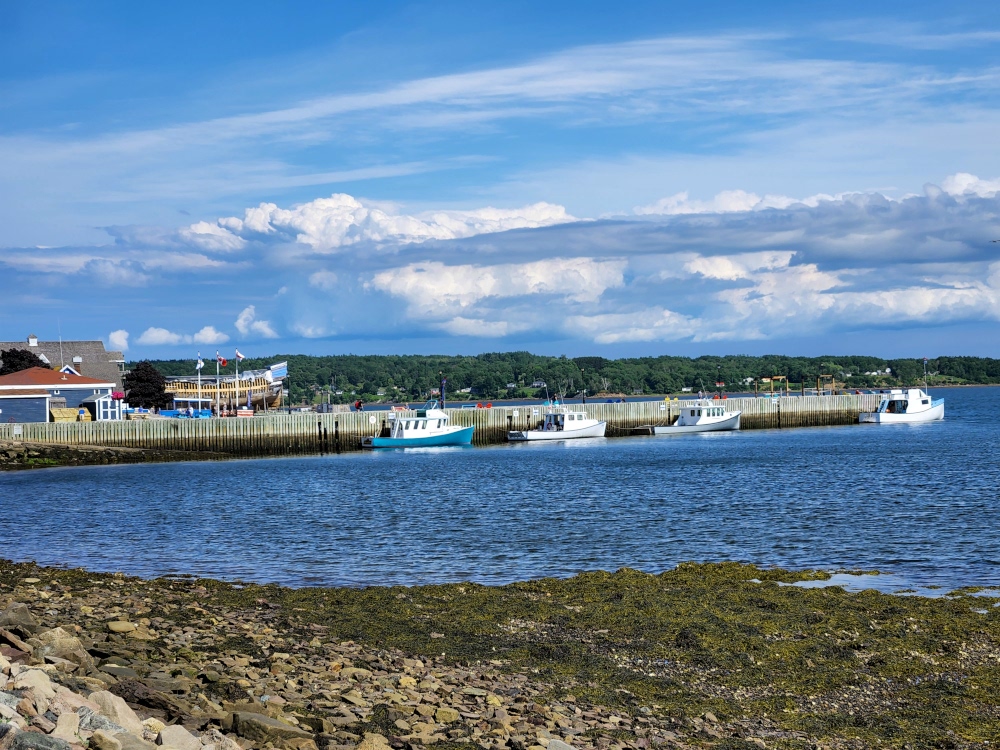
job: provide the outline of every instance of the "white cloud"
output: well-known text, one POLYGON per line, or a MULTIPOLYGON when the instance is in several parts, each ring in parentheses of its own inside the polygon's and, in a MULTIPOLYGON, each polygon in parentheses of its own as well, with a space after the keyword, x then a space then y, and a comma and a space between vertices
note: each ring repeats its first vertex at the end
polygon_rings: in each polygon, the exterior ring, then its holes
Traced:
POLYGON ((687 190, 659 200, 652 204, 634 207, 633 212, 637 215, 676 215, 710 213, 728 213, 756 211, 772 208, 786 208, 798 204, 810 207, 817 207, 821 202, 841 200, 852 193, 843 193, 835 195, 817 194, 801 199, 797 199, 782 195, 766 195, 762 197, 754 193, 738 189, 723 191, 715 195, 713 199, 706 201, 690 199, 687 190))
POLYGON ((407 300, 411 313, 424 317, 444 316, 466 310, 482 300, 530 295, 549 295, 573 302, 594 302, 608 289, 624 284, 623 273, 628 261, 622 259, 600 260, 585 258, 553 258, 529 263, 486 266, 466 265, 448 265, 438 262, 417 263, 375 274, 368 286, 407 300))
POLYGON ((143 271, 139 263, 117 261, 101 258, 95 258, 84 265, 82 270, 92 276, 96 282, 103 286, 110 287, 133 286, 144 286, 150 281, 151 277, 143 271))
POLYGON ((318 289, 325 291, 331 291, 336 288, 338 279, 336 273, 328 270, 322 270, 312 273, 309 277, 309 284, 318 289))
POLYGON ((229 336, 217 330, 212 326, 205 326, 193 335, 176 333, 164 328, 156 327, 151 327, 145 330, 136 341, 140 344, 154 346, 198 343, 199 344, 220 344, 229 340, 229 336))
POLYGON ((974 175, 967 173, 956 173, 942 181, 941 188, 947 193, 954 196, 971 195, 990 198, 996 196, 1000 189, 1000 179, 987 180, 981 179, 974 175))
POLYGON ((318 250, 328 251, 365 241, 378 242, 413 243, 431 240, 446 240, 523 228, 532 228, 576 221, 563 207, 543 202, 512 209, 484 208, 472 210, 442 210, 416 215, 399 214, 390 211, 387 206, 365 202, 346 194, 335 194, 330 197, 317 199, 286 210, 268 202, 246 210, 243 218, 225 217, 220 219, 211 240, 223 235, 240 240, 279 234, 318 250))
POLYGON ((128 350, 129 346, 128 342, 129 336, 129 332, 123 329, 118 329, 110 333, 108 337, 109 344, 113 350, 124 352, 128 350))
POLYGON ((185 241, 206 250, 216 252, 230 252, 242 249, 246 244, 244 240, 218 224, 212 224, 203 220, 179 231, 180 237, 185 241))
POLYGON ((751 278, 752 273, 764 269, 774 269, 788 266, 795 253, 790 251, 766 251, 755 253, 744 253, 726 256, 699 256, 683 264, 683 270, 692 275, 700 275, 710 279, 734 280, 751 278))
POLYGON ((192 336, 193 343, 208 344, 221 344, 227 342, 230 337, 226 334, 216 330, 213 326, 205 326, 192 336))
POLYGON ((265 338, 278 338, 278 334, 274 330, 269 321, 256 319, 256 311, 254 305, 249 305, 240 313, 234 324, 238 331, 245 336, 251 334, 255 334, 265 338))
POLYGON ((572 316, 566 319, 563 328, 568 333, 584 334, 596 343, 604 344, 630 342, 673 341, 692 337, 698 331, 698 321, 684 315, 659 307, 654 307, 634 312, 624 313, 610 313, 586 316, 582 315, 572 316))
POLYGON ((185 343, 185 339, 190 340, 190 337, 186 337, 163 328, 155 327, 150 327, 143 332, 137 340, 139 344, 152 346, 161 345, 176 345, 181 343, 185 343))

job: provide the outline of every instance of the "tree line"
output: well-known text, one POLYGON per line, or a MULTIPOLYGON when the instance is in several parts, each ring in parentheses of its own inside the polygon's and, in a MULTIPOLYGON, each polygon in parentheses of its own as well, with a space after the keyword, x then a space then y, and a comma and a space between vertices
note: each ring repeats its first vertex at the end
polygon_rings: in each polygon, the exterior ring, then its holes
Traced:
MULTIPOLYGON (((726 383, 721 389, 728 392, 753 391, 755 379, 759 388, 769 389, 760 379, 784 375, 796 391, 815 386, 817 376, 832 376, 840 388, 855 389, 914 385, 923 381, 924 364, 922 359, 888 359, 866 356, 799 357, 776 355, 753 356, 741 355, 689 357, 669 356, 616 359, 535 355, 528 352, 508 352, 463 356, 425 355, 277 355, 265 358, 246 358, 239 370, 261 369, 280 361, 287 361, 293 403, 327 401, 338 403, 383 400, 413 401, 427 397, 443 376, 447 377, 449 399, 490 399, 544 395, 610 394, 663 394, 717 390, 716 381, 726 383)), ((1000 359, 969 357, 939 357, 926 362, 929 384, 1000 383, 1000 359)), ((163 375, 195 375, 195 359, 152 361, 163 375)), ((203 372, 214 375, 214 364, 209 360, 203 372)), ((235 366, 231 361, 222 372, 232 374, 235 366)))

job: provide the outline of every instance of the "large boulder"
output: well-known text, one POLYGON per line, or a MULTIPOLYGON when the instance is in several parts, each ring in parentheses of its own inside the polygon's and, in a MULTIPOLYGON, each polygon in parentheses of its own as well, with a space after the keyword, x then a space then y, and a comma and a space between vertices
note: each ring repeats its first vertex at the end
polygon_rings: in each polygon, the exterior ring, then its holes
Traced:
POLYGON ((35 658, 55 660, 61 659, 83 667, 94 667, 93 659, 87 652, 80 640, 60 627, 37 634, 28 641, 34 648, 34 654, 35 658))
POLYGON ((108 691, 97 691, 90 694, 89 699, 100 707, 100 714, 123 728, 128 732, 140 738, 143 736, 143 726, 138 716, 122 698, 108 691))
MULTIPOLYGON (((36 706, 41 700, 46 704, 56 696, 56 689, 46 672, 40 669, 29 668, 21 671, 14 677, 13 686, 15 690, 31 690, 35 698, 36 706)), ((39 710, 44 711, 45 709, 39 706, 39 710)))
POLYGON ((14 736, 13 740, 9 746, 9 750, 71 750, 71 746, 69 742, 56 737, 35 732, 19 731, 14 736))
POLYGON ((80 717, 80 729, 93 732, 102 731, 109 735, 117 735, 121 733, 127 734, 127 730, 123 727, 92 709, 87 707, 83 707, 77 710, 80 717))
POLYGON ((159 733, 156 742, 159 745, 178 750, 199 750, 202 744, 200 739, 192 734, 181 725, 172 725, 164 727, 159 733))
POLYGON ((270 742, 279 747, 288 747, 291 740, 314 740, 313 735, 274 718, 253 712, 238 712, 233 714, 232 719, 233 730, 237 735, 261 744, 270 742))
POLYGON ((29 638, 41 629, 39 624, 31 614, 26 604, 14 602, 10 604, 0 615, 0 628, 12 631, 24 638, 29 638))
POLYGON ((70 743, 74 743, 79 742, 80 720, 79 715, 73 712, 65 712, 58 716, 52 736, 65 740, 70 743))

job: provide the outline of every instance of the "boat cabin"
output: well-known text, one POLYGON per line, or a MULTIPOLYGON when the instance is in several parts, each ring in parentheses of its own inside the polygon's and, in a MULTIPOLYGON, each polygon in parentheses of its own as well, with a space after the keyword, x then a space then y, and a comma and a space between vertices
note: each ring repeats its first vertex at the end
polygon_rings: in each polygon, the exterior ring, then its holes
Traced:
POLYGON ((717 402, 701 400, 682 404, 676 424, 680 426, 702 424, 732 417, 736 413, 728 410, 717 402))
POLYGON ((417 438, 434 436, 448 430, 449 418, 446 412, 436 407, 437 401, 430 401, 424 408, 416 410, 414 415, 402 413, 390 413, 388 418, 390 423, 383 437, 402 438, 417 438))
POLYGON ((562 412, 553 412, 545 414, 541 429, 544 431, 559 431, 572 430, 578 427, 582 427, 585 420, 594 423, 593 419, 587 416, 586 412, 576 412, 564 411, 562 412))
POLYGON ((933 406, 931 397, 920 389, 894 389, 887 392, 882 392, 882 398, 878 408, 878 413, 901 414, 924 412, 933 406))

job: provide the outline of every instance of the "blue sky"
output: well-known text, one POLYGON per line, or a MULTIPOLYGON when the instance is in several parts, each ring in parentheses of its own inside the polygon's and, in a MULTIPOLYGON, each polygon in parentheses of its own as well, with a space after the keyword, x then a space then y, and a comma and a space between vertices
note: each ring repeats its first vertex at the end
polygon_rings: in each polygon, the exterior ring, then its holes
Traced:
POLYGON ((1000 205, 1000 6, 982 3, 695 4, 521 3, 239 4, 10 3, 0 23, 0 335, 104 339, 132 357, 178 357, 237 346, 245 353, 466 352, 524 349, 554 354, 869 353, 891 356, 996 355, 1000 341, 1000 205))

